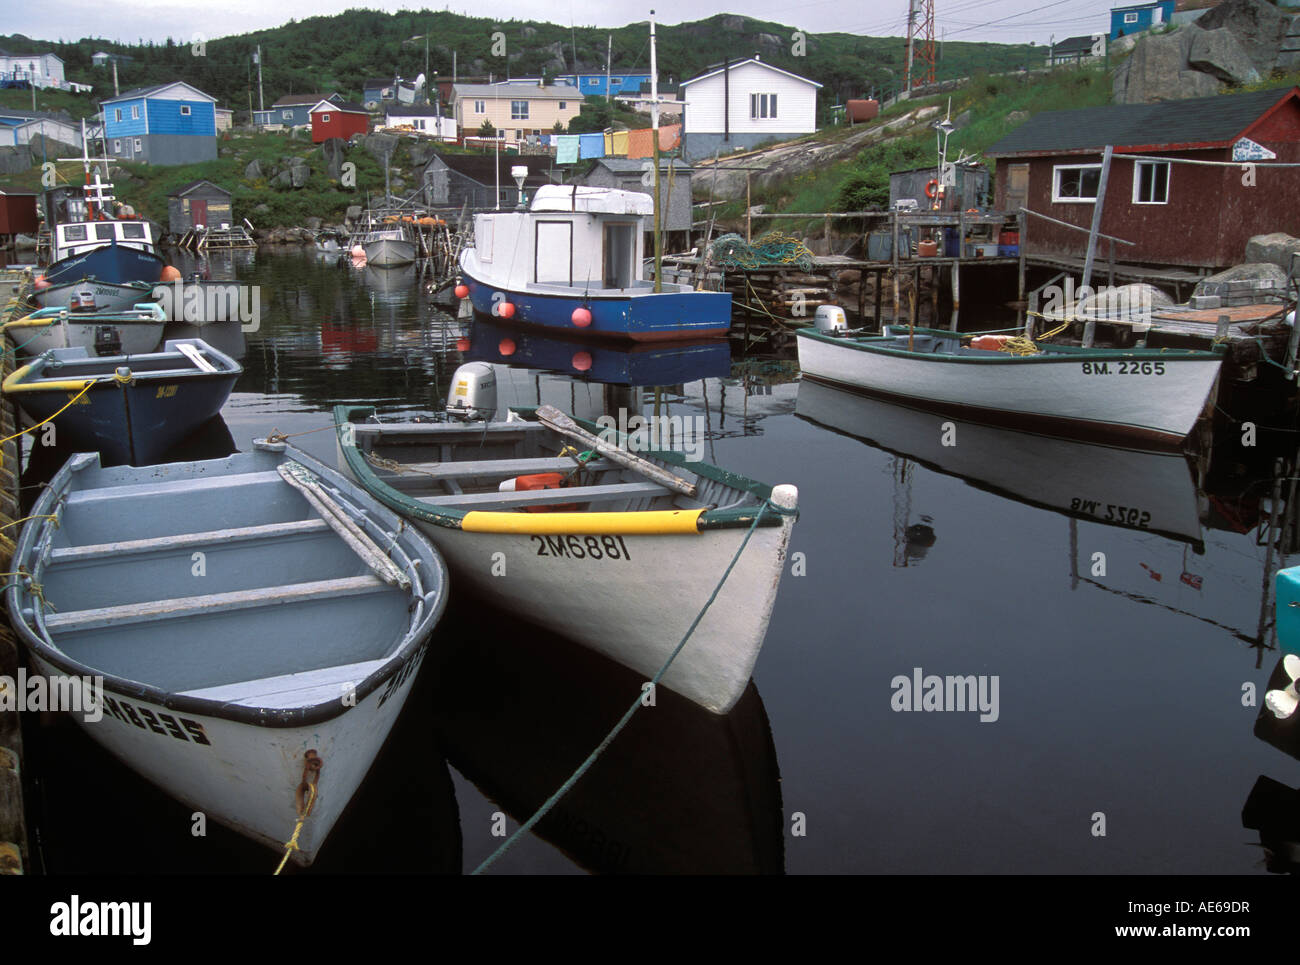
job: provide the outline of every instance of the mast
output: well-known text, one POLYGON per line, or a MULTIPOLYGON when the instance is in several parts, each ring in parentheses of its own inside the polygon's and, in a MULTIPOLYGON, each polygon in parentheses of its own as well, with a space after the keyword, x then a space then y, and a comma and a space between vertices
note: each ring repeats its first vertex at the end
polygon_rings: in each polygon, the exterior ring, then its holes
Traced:
POLYGON ((650 12, 650 49, 652 136, 653 140, 654 190, 653 226, 654 238, 654 293, 662 292, 662 249, 661 224, 660 167, 659 126, 659 106, 657 76, 657 63, 655 29, 655 12, 652 8, 650 12))

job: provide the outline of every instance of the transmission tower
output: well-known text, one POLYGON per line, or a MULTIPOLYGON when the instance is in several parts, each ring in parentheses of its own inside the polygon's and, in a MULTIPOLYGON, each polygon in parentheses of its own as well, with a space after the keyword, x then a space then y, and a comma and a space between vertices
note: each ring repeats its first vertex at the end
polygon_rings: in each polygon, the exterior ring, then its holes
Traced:
POLYGON ((917 0, 917 16, 910 19, 914 29, 913 42, 915 53, 915 64, 913 72, 913 85, 932 84, 935 80, 936 57, 934 0, 917 0))

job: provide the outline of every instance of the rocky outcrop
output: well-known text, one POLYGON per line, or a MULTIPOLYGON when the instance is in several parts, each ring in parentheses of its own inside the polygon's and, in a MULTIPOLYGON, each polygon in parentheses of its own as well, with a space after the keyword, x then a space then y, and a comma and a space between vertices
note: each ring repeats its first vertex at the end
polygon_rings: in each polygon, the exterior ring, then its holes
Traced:
POLYGON ((1139 38, 1130 57, 1116 68, 1112 89, 1114 103, 1154 103, 1162 101, 1213 95, 1221 90, 1223 82, 1216 77, 1190 68, 1189 58, 1198 34, 1203 33, 1198 26, 1187 25, 1166 33, 1146 33, 1139 38))
POLYGON ((365 150, 369 153, 382 165, 386 158, 390 157, 397 145, 398 139, 395 135, 375 133, 366 135, 361 142, 365 150))
POLYGON ((342 167, 346 154, 346 141, 340 138, 328 138, 321 143, 321 151, 325 164, 325 169, 329 178, 336 181, 340 179, 342 172, 342 167))
POLYGON ((1226 0, 1197 19, 1198 28, 1209 32, 1225 27, 1234 35, 1255 68, 1261 75, 1266 76, 1277 66, 1278 54, 1290 18, 1282 14, 1276 6, 1263 0, 1226 0))
POLYGON ((254 158, 245 168, 243 178, 248 181, 255 181, 261 179, 265 176, 262 165, 260 160, 254 158))
POLYGON ((311 174, 311 170, 306 161, 300 158, 295 158, 290 164, 289 170, 291 186, 295 189, 299 189, 305 187, 311 174))
POLYGON ((1237 85, 1253 84, 1259 82, 1261 75, 1231 29, 1222 27, 1212 30, 1199 29, 1193 36, 1189 50, 1188 65, 1190 69, 1210 75, 1225 83, 1237 85))
POLYGON ((1247 243, 1245 251, 1245 263, 1269 263, 1277 266, 1286 272, 1290 264, 1291 255, 1300 251, 1300 240, 1283 232, 1273 233, 1253 236, 1247 243))

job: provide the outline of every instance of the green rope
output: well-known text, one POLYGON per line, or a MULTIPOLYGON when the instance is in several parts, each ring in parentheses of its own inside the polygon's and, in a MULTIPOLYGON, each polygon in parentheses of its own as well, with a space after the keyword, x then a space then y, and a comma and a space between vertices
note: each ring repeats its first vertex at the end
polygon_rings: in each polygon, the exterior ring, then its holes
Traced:
POLYGON ((17 345, 11 349, 6 349, 0 353, 0 358, 11 353, 15 354, 29 344, 37 339, 52 325, 59 320, 56 316, 44 325, 39 328, 36 334, 21 344, 17 345))
MULTIPOLYGON (((612 742, 643 704, 640 694, 612 729, 575 772, 542 805, 539 809, 470 874, 477 875, 483 872, 515 844, 517 840, 539 822, 581 778, 612 742)), ((685 645, 716 598, 742 554, 765 512, 770 509, 785 515, 781 508, 772 506, 765 500, 761 505, 740 546, 731 560, 714 590, 673 652, 651 680, 652 687, 657 685, 685 645)))

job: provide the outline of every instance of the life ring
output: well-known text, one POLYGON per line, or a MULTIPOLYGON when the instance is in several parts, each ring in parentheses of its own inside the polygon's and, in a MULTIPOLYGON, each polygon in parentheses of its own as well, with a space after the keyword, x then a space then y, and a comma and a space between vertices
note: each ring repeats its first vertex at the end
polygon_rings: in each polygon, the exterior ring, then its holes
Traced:
POLYGON ((927 184, 925 188, 925 193, 928 198, 933 199, 937 196, 939 185, 939 181, 936 179, 931 179, 927 184))

